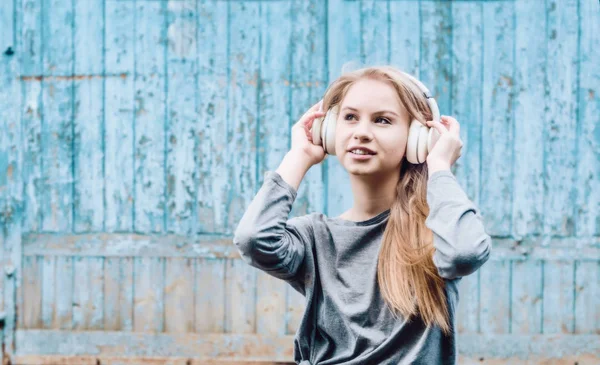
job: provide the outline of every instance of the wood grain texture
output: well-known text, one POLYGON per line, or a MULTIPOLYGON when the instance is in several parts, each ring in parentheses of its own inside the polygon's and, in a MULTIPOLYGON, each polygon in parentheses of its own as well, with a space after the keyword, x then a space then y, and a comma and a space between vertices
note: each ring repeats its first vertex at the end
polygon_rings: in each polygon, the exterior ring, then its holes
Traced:
POLYGON ((105 21, 104 12, 104 0, 90 0, 88 1, 74 1, 74 28, 73 32, 74 52, 74 67, 73 94, 73 152, 74 194, 73 198, 74 210, 73 214, 74 224, 73 228, 75 232, 104 231, 104 198, 104 108, 104 82, 101 76, 104 71, 104 25, 105 21))
POLYGON ((3 317, 0 333, 0 341, 2 345, 2 350, 0 354, 0 362, 10 361, 10 357, 14 352, 17 308, 20 304, 17 291, 20 285, 22 261, 22 226, 24 209, 23 198, 24 193, 23 186, 24 150, 22 146, 23 132, 20 123, 22 96, 22 85, 16 75, 21 73, 19 56, 15 52, 18 48, 20 19, 15 17, 21 5, 19 1, 6 1, 0 7, 0 66, 0 269, 0 298, 0 307, 3 317))
POLYGON ((135 2, 135 12, 134 57, 135 61, 134 78, 135 101, 134 128, 134 202, 134 230, 138 232, 165 232, 165 173, 166 141, 165 137, 166 109, 165 101, 167 96, 165 75, 166 33, 166 2, 148 1, 135 2))
POLYGON ((461 185, 471 200, 479 205, 481 199, 480 192, 482 182, 481 175, 482 162, 480 158, 482 151, 482 113, 481 96, 483 89, 483 54, 485 45, 483 38, 483 5, 479 2, 463 2, 452 4, 452 14, 451 63, 451 95, 452 103, 450 112, 461 125, 461 138, 463 142, 462 155, 456 162, 454 168, 455 174, 461 185))
POLYGON ((600 296, 600 262, 582 262, 576 261, 575 264, 575 327, 575 333, 600 334, 600 305, 598 305, 598 299, 600 296))
POLYGON ((513 198, 512 194, 514 157, 513 147, 514 129, 514 50, 515 28, 514 24, 515 2, 483 2, 482 26, 484 50, 483 55, 483 92, 481 96, 482 107, 481 148, 480 205, 487 231, 490 235, 507 236, 511 234, 512 224, 511 214, 513 198))
POLYGON ((576 146, 577 146, 576 163, 577 167, 574 186, 577 194, 575 215, 576 219, 576 236, 600 236, 600 185, 598 181, 600 174, 600 131, 599 123, 600 107, 600 71, 597 65, 597 61, 600 57, 600 2, 579 0, 579 13, 578 58, 577 121, 578 128, 576 146))
POLYGON ((572 236, 575 232, 574 209, 574 193, 576 165, 577 101, 578 25, 579 21, 577 0, 556 1, 552 0, 546 3, 547 25, 546 29, 547 51, 547 61, 546 65, 547 79, 547 94, 545 99, 547 111, 545 115, 545 141, 544 145, 545 165, 545 179, 546 193, 544 203, 544 234, 558 236, 572 236))
POLYGON ((183 1, 177 0, 170 0, 167 5, 167 16, 166 87, 167 91, 166 112, 166 185, 166 231, 184 234, 196 234, 198 223, 196 204, 197 196, 197 167, 200 156, 196 153, 200 142, 198 138, 198 112, 197 103, 198 99, 196 95, 198 71, 197 52, 197 14, 196 1, 192 0, 183 1))
POLYGON ((42 40, 43 44, 42 85, 42 131, 40 140, 42 157, 42 173, 43 179, 41 200, 42 220, 42 230, 55 232, 72 230, 73 226, 73 111, 74 104, 73 93, 73 79, 67 76, 74 74, 74 56, 73 33, 74 12, 73 3, 53 0, 45 3, 42 9, 42 40))
POLYGON ((390 64, 419 78, 421 50, 421 33, 420 2, 407 2, 389 1, 389 60, 390 64))
POLYGON ((135 41, 134 28, 130 25, 135 24, 135 2, 127 1, 105 1, 104 6, 105 19, 104 30, 104 74, 118 77, 104 77, 104 178, 105 190, 104 194, 105 206, 104 228, 107 232, 132 231, 134 227, 134 162, 135 158, 134 147, 134 134, 135 128, 134 117, 135 41))
MULTIPOLYGON (((61 359, 75 362, 74 354, 93 353, 102 342, 108 346, 103 358, 131 356, 151 361, 197 360, 198 349, 226 355, 272 361, 290 359, 290 344, 304 313, 304 297, 283 282, 244 264, 231 240, 232 231, 264 180, 264 172, 276 169, 290 145, 290 128, 344 70, 389 62, 419 77, 436 97, 442 114, 453 114, 462 124, 463 154, 453 169, 462 187, 479 208, 493 241, 492 256, 480 271, 462 280, 457 314, 461 359, 484 359, 483 363, 598 363, 600 252, 600 139, 598 114, 600 110, 600 6, 597 1, 575 0, 456 1, 302 0, 258 1, 187 0, 151 1, 8 0, 0 3, 0 268, 0 310, 6 317, 2 336, 10 359, 35 359, 65 343, 61 359)), ((289 217, 318 212, 335 217, 353 205, 347 173, 334 156, 307 171, 289 217)))
POLYGON ((546 28, 546 20, 543 2, 533 2, 524 0, 515 2, 515 75, 514 84, 515 100, 514 109, 514 165, 512 223, 514 236, 521 237, 531 234, 542 234, 543 228, 545 191, 544 182, 544 150, 539 147, 544 145, 545 120, 541 117, 546 113, 546 107, 544 103, 546 76, 545 72, 546 58, 546 37, 540 30, 546 28))
POLYGON ((229 167, 231 163, 231 156, 227 149, 232 135, 229 114, 230 101, 228 96, 230 71, 230 42, 229 38, 230 10, 227 2, 211 0, 198 2, 198 31, 197 35, 198 65, 198 149, 197 154, 198 158, 197 217, 200 232, 212 233, 223 232, 228 224, 228 200, 232 192, 231 180, 233 171, 229 167))
POLYGON ((195 279, 195 273, 194 260, 190 258, 172 258, 166 259, 165 268, 164 310, 165 322, 165 332, 178 333, 187 333, 194 332, 195 323, 194 300, 196 296, 194 291, 195 279))
MULTIPOLYGON (((17 356, 36 355, 53 355, 64 356, 71 355, 76 350, 101 357, 135 356, 161 357, 166 356, 235 361, 288 361, 292 358, 293 336, 265 336, 250 334, 150 334, 94 331, 74 332, 67 331, 19 330, 17 334, 17 341, 22 345, 17 356)), ((600 350, 597 346, 599 335, 554 335, 491 335, 473 334, 463 336, 457 347, 462 356, 475 357, 479 354, 488 354, 491 359, 514 359, 521 362, 528 359, 536 360, 532 364, 547 361, 552 364, 566 364, 560 361, 562 357, 597 361, 600 357, 600 350), (565 349, 570 354, 565 356, 565 349), (503 356, 508 351, 511 355, 503 356)))
POLYGON ((227 260, 206 258, 200 258, 196 260, 195 287, 195 331, 198 333, 225 333, 225 322, 227 315, 225 304, 228 300, 225 276, 227 260))
MULTIPOLYGON (((291 52, 289 60, 291 68, 291 89, 288 95, 289 99, 289 108, 292 117, 287 125, 283 123, 276 127, 282 129, 282 133, 287 134, 286 138, 276 144, 282 147, 287 142, 286 153, 291 147, 290 129, 308 109, 318 102, 323 96, 327 80, 326 53, 325 2, 313 1, 293 1, 290 8, 293 15, 291 22, 291 52)), ((324 162, 317 165, 312 166, 306 174, 298 188, 296 199, 290 213, 290 217, 299 216, 316 211, 323 211, 325 204, 324 194, 325 186, 323 179, 324 162)), ((278 162, 273 165, 272 170, 276 169, 281 161, 282 155, 278 162)), ((338 157, 329 156, 334 160, 338 157)))
POLYGON ((494 261, 486 263, 480 270, 480 313, 479 318, 480 322, 479 327, 481 333, 490 334, 506 334, 510 333, 511 300, 510 296, 511 274, 511 262, 507 260, 505 261, 494 261))

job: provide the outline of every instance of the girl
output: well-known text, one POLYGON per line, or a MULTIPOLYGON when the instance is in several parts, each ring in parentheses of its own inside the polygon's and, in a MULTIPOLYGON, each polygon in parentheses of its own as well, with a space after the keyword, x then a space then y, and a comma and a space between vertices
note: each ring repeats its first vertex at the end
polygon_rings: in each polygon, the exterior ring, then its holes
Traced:
POLYGON ((461 188, 450 169, 459 156, 462 145, 459 122, 447 115, 436 121, 424 95, 412 80, 399 70, 389 66, 359 69, 343 75, 329 86, 322 101, 308 110, 292 128, 292 145, 277 170, 266 172, 264 182, 239 223, 233 240, 244 260, 249 264, 287 282, 305 297, 306 309, 294 339, 294 361, 299 364, 456 364, 455 316, 460 278, 476 271, 488 258, 492 241, 485 231, 478 209, 461 188), (338 217, 328 217, 320 212, 288 219, 300 182, 310 167, 323 161, 326 155, 323 146, 313 143, 311 128, 315 119, 327 115, 324 111, 336 109, 335 154, 349 175, 354 200, 351 208, 338 217), (410 122, 414 119, 439 132, 439 138, 423 163, 409 163, 406 156, 410 122))

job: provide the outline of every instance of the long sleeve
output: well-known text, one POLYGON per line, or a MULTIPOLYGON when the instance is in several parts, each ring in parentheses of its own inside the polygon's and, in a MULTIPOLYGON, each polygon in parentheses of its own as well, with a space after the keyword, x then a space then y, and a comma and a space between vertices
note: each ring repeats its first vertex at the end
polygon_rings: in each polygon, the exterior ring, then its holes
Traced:
POLYGON ((252 266, 264 271, 275 277, 285 280, 292 279, 298 272, 303 262, 305 254, 305 248, 312 236, 309 220, 307 216, 296 217, 287 220, 297 193, 294 188, 283 180, 281 176, 275 171, 266 171, 263 184, 243 215, 234 233, 233 241, 240 253, 243 260, 252 266))
POLYGON ((433 259, 440 275, 448 280, 468 275, 474 272, 488 260, 491 249, 491 238, 486 232, 478 209, 462 189, 455 177, 450 170, 434 172, 429 178, 427 190, 427 200, 430 210, 426 224, 433 232, 433 244, 435 248, 433 259))

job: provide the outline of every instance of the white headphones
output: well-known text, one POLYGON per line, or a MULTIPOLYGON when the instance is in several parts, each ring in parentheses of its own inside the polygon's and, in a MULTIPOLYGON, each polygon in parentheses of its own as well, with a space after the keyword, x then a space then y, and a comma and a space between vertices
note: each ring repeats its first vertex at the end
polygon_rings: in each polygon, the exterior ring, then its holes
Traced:
MULTIPOLYGON (((413 164, 420 164, 425 162, 428 154, 439 137, 439 134, 435 128, 431 128, 415 119, 413 119, 410 125, 407 144, 406 155, 408 161, 413 164)), ((318 118, 314 120, 312 128, 312 136, 313 144, 322 146, 326 153, 332 155, 336 155, 335 146, 335 134, 336 124, 339 112, 339 105, 336 105, 329 109, 324 118, 318 118)), ((429 90, 418 80, 414 77, 404 72, 401 72, 406 76, 422 91, 426 99, 433 117, 433 121, 440 121, 440 116, 439 109, 435 100, 431 95, 429 90)))

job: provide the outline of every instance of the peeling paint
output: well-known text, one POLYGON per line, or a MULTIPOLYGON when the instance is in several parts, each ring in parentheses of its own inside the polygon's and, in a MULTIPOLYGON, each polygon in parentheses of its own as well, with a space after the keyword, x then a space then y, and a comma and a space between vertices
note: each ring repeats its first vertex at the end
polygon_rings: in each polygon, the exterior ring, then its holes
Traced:
POLYGON ((127 73, 121 73, 119 74, 95 75, 91 74, 87 75, 79 74, 81 75, 24 75, 18 77, 22 81, 77 81, 98 79, 113 78, 118 78, 125 79, 130 75, 127 73))

